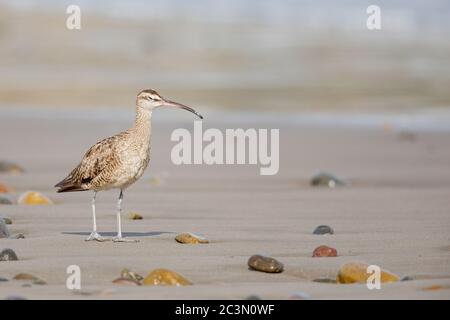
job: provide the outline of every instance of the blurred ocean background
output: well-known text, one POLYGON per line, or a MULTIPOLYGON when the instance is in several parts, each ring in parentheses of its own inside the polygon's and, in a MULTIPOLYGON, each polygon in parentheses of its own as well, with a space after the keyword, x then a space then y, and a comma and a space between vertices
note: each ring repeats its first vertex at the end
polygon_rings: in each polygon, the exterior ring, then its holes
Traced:
MULTIPOLYGON (((269 118, 274 115, 301 115, 302 121, 332 121, 339 118, 351 123, 370 123, 388 115, 400 121, 411 121, 421 126, 435 126, 450 130, 450 2, 442 0, 315 1, 299 0, 162 0, 102 1, 0 0, 0 114, 57 107, 58 112, 66 114, 65 108, 80 110, 127 110, 134 105, 135 94, 141 89, 151 87, 174 99, 220 114, 261 115, 269 118), (81 31, 66 30, 66 9, 71 3, 81 7, 81 31), (367 7, 372 4, 380 5, 382 29, 374 31, 366 29, 367 7)), ((43 113, 34 111, 35 116, 43 113)))

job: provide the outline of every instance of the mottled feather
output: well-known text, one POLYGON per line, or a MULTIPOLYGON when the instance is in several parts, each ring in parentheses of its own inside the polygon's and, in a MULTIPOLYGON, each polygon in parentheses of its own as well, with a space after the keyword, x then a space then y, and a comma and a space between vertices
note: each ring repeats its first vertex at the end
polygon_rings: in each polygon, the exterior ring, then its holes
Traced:
POLYGON ((137 107, 137 115, 136 122, 134 127, 126 131, 102 140, 91 147, 85 154, 79 165, 62 181, 54 186, 58 188, 57 192, 64 192, 94 190, 98 191, 113 188, 125 188, 136 181, 143 173, 149 162, 150 123, 149 121, 150 113, 137 107))

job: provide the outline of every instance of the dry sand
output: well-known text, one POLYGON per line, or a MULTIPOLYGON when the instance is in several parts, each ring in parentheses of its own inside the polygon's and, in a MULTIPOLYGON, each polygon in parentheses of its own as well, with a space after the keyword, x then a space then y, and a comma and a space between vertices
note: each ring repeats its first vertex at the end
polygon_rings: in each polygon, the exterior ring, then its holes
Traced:
MULTIPOLYGON (((56 194, 52 186, 62 178, 77 164, 85 150, 93 143, 128 126, 125 121, 94 120, 90 121, 35 119, 1 116, 0 121, 0 158, 14 161, 24 166, 28 172, 21 175, 0 175, 0 181, 16 190, 12 198, 27 190, 38 190, 51 197, 57 204, 49 206, 0 205, 0 215, 12 218, 11 233, 25 233, 26 240, 0 239, 0 249, 13 248, 21 260, 12 262, 0 262, 0 277, 9 278, 10 282, 0 282, 0 298, 16 295, 34 299, 223 299, 243 299, 250 295, 258 295, 265 299, 285 299, 297 292, 303 292, 315 299, 407 299, 450 298, 450 289, 426 291, 422 289, 434 285, 450 286, 450 133, 417 133, 413 141, 401 139, 395 131, 379 129, 324 128, 275 124, 238 124, 243 127, 280 127, 280 173, 275 176, 259 176, 257 166, 174 166, 170 161, 170 151, 173 144, 169 139, 172 128, 182 126, 193 129, 188 116, 171 124, 157 123, 154 127, 151 164, 144 177, 125 193, 124 212, 137 211, 145 217, 139 221, 123 220, 124 235, 140 239, 139 244, 84 242, 91 228, 90 193, 56 194), (340 265, 350 261, 362 261, 379 265, 401 276, 412 276, 421 279, 383 285, 381 290, 368 290, 365 285, 337 285, 312 282, 314 278, 335 276, 340 265), (179 272, 195 284, 188 287, 127 287, 111 284, 124 266, 144 275, 156 268, 163 267, 179 272), (263 252, 285 263, 285 273, 267 274, 247 270, 248 256, 263 252), (318 170, 326 170, 351 181, 349 186, 333 189, 311 188, 308 179, 318 170), (65 288, 67 265, 78 264, 82 271, 82 292, 73 292, 65 288), (174 241, 175 235, 183 230, 205 235, 212 243, 204 245, 181 245, 174 241), (23 283, 11 278, 19 272, 31 273, 45 280, 48 284, 23 287, 23 283), (323 244, 336 247, 339 256, 335 258, 311 258, 314 248, 323 244), (334 227, 335 235, 327 236, 312 235, 313 229, 322 223, 334 227), (157 184, 151 182, 151 177, 159 177, 162 181, 157 184)), ((115 205, 117 191, 102 192, 98 198, 98 224, 100 232, 112 236, 115 231, 115 205)), ((236 127, 235 123, 224 123, 226 127, 236 127)), ((207 126, 216 126, 212 118, 207 126)))

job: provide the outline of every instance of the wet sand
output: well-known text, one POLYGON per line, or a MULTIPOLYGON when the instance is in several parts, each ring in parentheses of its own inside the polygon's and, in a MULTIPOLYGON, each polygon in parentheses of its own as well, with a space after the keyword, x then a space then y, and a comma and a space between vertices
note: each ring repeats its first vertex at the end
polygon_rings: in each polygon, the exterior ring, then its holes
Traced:
MULTIPOLYGON (((450 132, 418 132, 410 139, 401 138, 396 131, 388 128, 344 128, 296 126, 279 123, 268 124, 240 123, 240 127, 280 128, 280 172, 274 176, 259 176, 259 167, 246 165, 222 166, 175 166, 170 161, 170 132, 177 127, 193 128, 189 116, 170 122, 159 122, 154 125, 151 164, 143 178, 125 193, 124 215, 131 211, 139 212, 145 219, 138 221, 123 220, 124 235, 140 239, 138 244, 84 242, 91 229, 90 193, 56 194, 52 186, 66 175, 78 162, 86 149, 98 140, 128 127, 133 115, 131 110, 128 118, 120 121, 94 120, 21 118, 3 115, 0 119, 0 159, 20 163, 27 171, 21 175, 0 175, 0 182, 16 189, 9 197, 16 199, 25 190, 39 190, 57 203, 49 206, 0 205, 0 215, 12 218, 11 233, 24 233, 25 239, 0 239, 0 249, 11 248, 18 254, 20 261, 0 262, 0 276, 11 280, 0 284, 0 299, 12 295, 35 299, 241 299, 255 294, 264 299, 286 299, 297 292, 304 292, 313 299, 407 299, 450 298, 450 214, 450 132), (343 285, 316 283, 311 280, 322 277, 335 277, 340 265, 351 261, 361 261, 378 265, 401 276, 413 276, 416 280, 383 285, 381 290, 368 290, 365 285, 343 285), (188 287, 125 287, 111 283, 125 266, 144 276, 155 268, 166 268, 179 272, 195 284, 188 287), (280 274, 267 274, 248 270, 247 259, 258 252, 271 255, 285 264, 285 271, 280 274), (334 189, 314 188, 309 185, 309 178, 319 170, 329 171, 350 182, 348 186, 334 189), (67 265, 80 265, 82 273, 82 292, 73 292, 65 288, 67 265), (181 245, 174 241, 175 234, 186 231, 202 234, 212 242, 204 245, 181 245), (48 284, 22 287, 22 282, 11 279, 22 271, 43 278, 48 284), (330 245, 338 250, 338 258, 311 258, 312 252, 318 245, 330 245), (322 224, 332 225, 336 234, 325 236, 311 235, 314 228, 322 224), (427 291, 422 288, 440 284, 443 289, 427 291)), ((108 236, 114 235, 116 191, 99 193, 97 210, 99 231, 108 236)), ((204 126, 236 128, 236 123, 219 123, 211 116, 204 126)))

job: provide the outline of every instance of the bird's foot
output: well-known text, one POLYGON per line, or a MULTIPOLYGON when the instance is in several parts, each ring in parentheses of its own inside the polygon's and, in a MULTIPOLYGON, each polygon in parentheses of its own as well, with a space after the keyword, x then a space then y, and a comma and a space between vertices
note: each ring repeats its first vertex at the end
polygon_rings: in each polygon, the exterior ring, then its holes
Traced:
POLYGON ((117 236, 112 239, 113 242, 119 242, 136 243, 140 241, 136 239, 125 238, 121 236, 117 236))
POLYGON ((93 231, 85 241, 95 241, 102 242, 110 240, 101 236, 97 232, 93 231))

